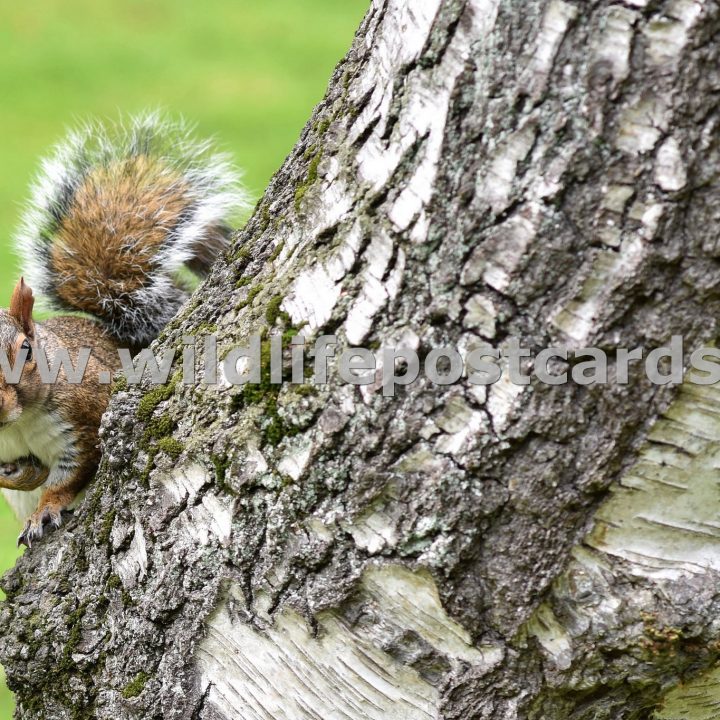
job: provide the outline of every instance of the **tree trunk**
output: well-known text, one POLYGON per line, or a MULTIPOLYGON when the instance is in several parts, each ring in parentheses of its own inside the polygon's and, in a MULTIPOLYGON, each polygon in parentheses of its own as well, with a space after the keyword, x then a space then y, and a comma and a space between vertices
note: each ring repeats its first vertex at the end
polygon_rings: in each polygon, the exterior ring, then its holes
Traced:
MULTIPOLYGON (((7 599, 0 614, 0 657, 18 701, 17 718, 381 719, 472 718, 515 719, 717 718, 720 713, 720 492, 717 479, 720 436, 720 388, 650 384, 641 363, 633 363, 628 384, 589 385, 432 384, 425 375, 386 398, 380 377, 366 387, 347 385, 331 372, 328 384, 236 387, 171 383, 159 389, 118 387, 103 425, 104 458, 97 479, 71 523, 28 551, 3 581, 7 599)), ((339 347, 412 348, 424 359, 436 347, 505 347, 512 337, 528 348, 596 346, 609 352, 611 381, 617 371, 615 348, 657 347, 682 334, 687 352, 713 339, 720 308, 720 246, 716 239, 719 169, 720 7, 709 0, 626 0, 622 3, 549 0, 376 0, 309 123, 232 250, 155 346, 182 349, 183 336, 217 334, 223 347, 244 346, 253 333, 338 337, 339 347)))

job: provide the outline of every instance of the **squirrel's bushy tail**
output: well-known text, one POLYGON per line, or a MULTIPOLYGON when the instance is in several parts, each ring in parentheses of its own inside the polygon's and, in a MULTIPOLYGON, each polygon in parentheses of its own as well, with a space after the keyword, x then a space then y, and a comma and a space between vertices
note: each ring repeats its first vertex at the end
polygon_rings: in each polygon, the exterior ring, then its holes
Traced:
POLYGON ((228 246, 231 220, 248 205, 237 174, 225 155, 212 152, 210 143, 195 141, 185 123, 167 121, 154 112, 117 125, 90 124, 71 134, 42 165, 17 239, 26 281, 56 309, 87 312, 100 320, 115 339, 133 345, 145 345, 154 339, 187 298, 188 290, 178 274, 184 266, 201 275, 206 274, 214 260, 228 246))

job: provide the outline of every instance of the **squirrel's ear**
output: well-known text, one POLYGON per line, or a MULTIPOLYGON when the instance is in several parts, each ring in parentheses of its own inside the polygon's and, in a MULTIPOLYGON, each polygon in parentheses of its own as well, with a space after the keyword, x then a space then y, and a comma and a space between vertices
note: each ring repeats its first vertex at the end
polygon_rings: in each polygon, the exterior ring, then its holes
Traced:
POLYGON ((32 290, 24 281, 23 277, 16 285, 11 298, 10 305, 9 314, 19 322, 24 332, 30 339, 34 339, 34 324, 32 318, 32 312, 34 303, 34 299, 32 290))

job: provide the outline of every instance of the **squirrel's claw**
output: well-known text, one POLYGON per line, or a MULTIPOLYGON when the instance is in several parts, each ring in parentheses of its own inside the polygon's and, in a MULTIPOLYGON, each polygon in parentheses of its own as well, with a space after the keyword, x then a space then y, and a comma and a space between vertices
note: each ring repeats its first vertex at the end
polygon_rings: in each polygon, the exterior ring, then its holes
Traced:
POLYGON ((59 528, 62 523, 62 511, 57 511, 46 507, 35 512, 28 520, 22 532, 17 539, 17 547, 23 544, 30 548, 32 545, 33 541, 40 539, 44 535, 46 527, 50 526, 55 529, 59 528))
POLYGON ((17 547, 24 545, 31 549, 33 540, 42 536, 42 529, 37 529, 33 527, 31 521, 28 520, 23 530, 17 539, 17 547))

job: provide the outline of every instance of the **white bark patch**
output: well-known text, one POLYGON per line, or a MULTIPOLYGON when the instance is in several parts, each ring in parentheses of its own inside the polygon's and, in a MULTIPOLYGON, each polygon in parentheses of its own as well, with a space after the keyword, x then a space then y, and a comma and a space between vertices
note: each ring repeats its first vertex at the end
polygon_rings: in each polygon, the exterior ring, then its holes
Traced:
POLYGON ((378 280, 383 277, 390 263, 393 253, 393 243, 391 238, 386 233, 382 232, 372 238, 364 257, 367 263, 365 271, 378 280))
POLYGON ((492 339, 496 334, 496 322, 497 312, 491 299, 486 296, 479 294, 471 297, 465 306, 466 315, 463 320, 464 327, 476 330, 481 336, 492 339))
POLYGON ((306 322, 312 330, 323 326, 330 318, 341 292, 341 285, 337 283, 323 266, 313 266, 298 277, 292 287, 289 295, 282 303, 282 309, 289 313, 295 325, 306 322))
POLYGON ((401 285, 405 267, 405 252, 398 253, 396 264, 385 283, 383 279, 387 272, 394 252, 393 241, 387 233, 382 232, 372 239, 364 256, 367 264, 361 275, 364 282, 358 297, 348 312, 345 323, 346 336, 351 344, 359 345, 371 330, 374 318, 390 299, 395 297, 401 285))
POLYGON ((359 246, 359 229, 356 224, 335 255, 330 258, 326 263, 326 269, 329 276, 336 283, 344 278, 356 259, 359 246))
MULTIPOLYGON (((573 637, 582 637, 589 627, 618 629, 627 622, 627 596, 606 591, 614 586, 606 579, 617 573, 620 584, 633 578, 633 601, 639 620, 643 619, 640 613, 656 606, 658 595, 683 604, 683 595, 667 598, 667 579, 680 584, 692 574, 714 583, 711 573, 720 570, 720 521, 717 510, 720 505, 718 474, 720 467, 720 385, 701 386, 687 381, 680 388, 677 398, 653 427, 635 462, 596 514, 594 527, 582 545, 573 548, 571 561, 558 585, 574 587, 573 593, 582 599, 573 608, 565 627, 541 605, 527 629, 538 638, 549 657, 562 669, 567 654, 573 650, 573 637), (582 588, 594 586, 603 591, 586 595, 582 588)), ((720 670, 713 668, 697 678, 680 682, 667 693, 652 716, 653 720, 715 720, 720 714, 720 670)))
POLYGON ((369 614, 384 621, 352 624, 339 612, 322 612, 317 618, 318 633, 312 634, 304 619, 290 609, 281 610, 262 631, 240 619, 245 604, 240 589, 235 585, 207 623, 207 633, 196 652, 201 689, 207 692, 207 706, 220 717, 235 720, 316 720, 320 718, 362 718, 366 720, 433 720, 439 715, 440 690, 412 668, 381 650, 384 645, 414 631, 454 665, 463 660, 488 671, 503 659, 499 649, 473 647, 467 632, 445 614, 432 577, 395 566, 366 569, 359 590, 369 614))
MULTIPOLYGON (((502 650, 492 646, 475 647, 469 634, 464 628, 449 617, 442 606, 436 584, 430 575, 424 572, 413 572, 400 565, 369 567, 364 573, 361 587, 368 596, 382 611, 382 616, 398 627, 414 631, 431 645, 449 658, 460 660, 490 669, 502 660, 502 650)), ((373 622, 371 630, 381 634, 381 628, 373 622)))
POLYGON ((356 637, 335 618, 329 617, 322 623, 320 636, 314 639, 304 619, 289 609, 276 616, 274 625, 261 634, 232 615, 224 605, 208 623, 207 634, 197 651, 201 688, 208 688, 206 704, 220 717, 232 720, 314 720, 318 718, 366 718, 370 720, 384 720, 389 717, 402 717, 408 720, 432 720, 438 705, 438 691, 420 678, 416 672, 389 660, 387 656, 364 639, 356 637))
MULTIPOLYGON (((329 183, 325 182, 320 192, 322 195, 322 202, 318 209, 316 218, 312 218, 318 223, 314 229, 314 234, 317 235, 321 233, 325 230, 338 224, 341 220, 345 218, 352 208, 353 202, 347 188, 346 182, 340 178, 329 183)), ((321 164, 319 172, 321 172, 323 166, 321 164)))
POLYGON ((415 172, 389 211, 389 217, 400 231, 406 230, 414 220, 418 218, 431 197, 439 164, 450 100, 456 81, 470 54, 472 43, 487 34, 493 28, 500 0, 472 0, 467 9, 472 21, 468 27, 461 18, 457 34, 439 66, 435 68, 429 78, 426 73, 413 75, 410 80, 408 90, 409 102, 400 121, 400 132, 407 146, 421 137, 425 138, 424 155, 415 172))
POLYGON ((704 1, 696 0, 676 0, 669 4, 666 14, 662 16, 654 16, 643 30, 647 40, 647 51, 650 61, 656 65, 663 65, 674 64, 678 59, 683 49, 687 43, 689 31, 698 19, 703 9, 704 1))
POLYGON ((548 605, 541 605, 537 610, 528 625, 528 632, 536 638, 556 667, 561 670, 567 670, 572 665, 572 648, 570 638, 567 632, 557 619, 548 605))
POLYGON ((114 562, 114 571, 120 578, 124 587, 129 588, 135 587, 138 582, 144 578, 147 572, 148 560, 144 532, 142 526, 138 517, 136 517, 134 529, 134 534, 129 549, 121 558, 114 562))
POLYGON ((536 234, 536 225, 528 218, 523 215, 517 214, 498 227, 487 241, 488 245, 494 248, 492 254, 481 259, 473 254, 463 270, 464 283, 473 282, 469 279, 475 276, 475 268, 482 267, 482 278, 485 283, 499 292, 503 292, 509 285, 513 274, 519 266, 536 234))
POLYGON ((381 281, 370 274, 367 279, 358 298, 347 314, 345 325, 345 331, 348 342, 352 345, 360 345, 372 328, 374 317, 386 303, 388 299, 388 293, 381 281))
POLYGON ((283 456, 277 467, 280 472, 290 477, 294 480, 298 480, 304 472, 312 455, 313 444, 308 438, 302 438, 294 441, 288 453, 283 456))
POLYGON ((406 264, 406 254, 402 248, 398 248, 397 258, 395 266, 390 273, 385 284, 385 288, 390 300, 394 300, 397 296, 402 285, 406 264))
POLYGON ((60 545, 51 560, 49 561, 48 566, 50 572, 56 572, 60 567, 64 559, 67 549, 67 545, 60 545))
POLYGON ((490 386, 487 398, 487 410, 492 418, 492 428, 495 433, 499 433, 508 426, 512 413, 518 405, 518 400, 528 386, 519 385, 511 382, 509 375, 507 364, 504 363, 502 376, 498 382, 490 386))
POLYGON ((342 281, 355 261, 362 241, 361 230, 357 221, 350 230, 337 251, 326 260, 324 264, 315 265, 301 274, 292 285, 287 296, 280 307, 291 316, 292 321, 296 326, 306 322, 310 329, 317 329, 329 320, 342 290, 342 281))
POLYGON ((649 239, 655 236, 659 222, 665 211, 664 205, 657 203, 650 206, 642 215, 641 220, 645 228, 645 234, 642 236, 649 239))
POLYGON ((305 521, 306 530, 322 542, 331 542, 335 536, 332 531, 321 519, 311 516, 305 521))
POLYGON ((534 143, 537 133, 537 126, 533 120, 508 137, 493 154, 486 174, 479 179, 477 190, 478 196, 485 199, 490 205, 495 214, 499 214, 508 207, 510 196, 517 173, 517 165, 526 158, 534 143))
POLYGON ((644 240, 651 240, 655 237, 658 226, 665 210, 663 204, 655 202, 651 199, 645 202, 636 201, 630 209, 628 217, 643 224, 638 233, 644 240))
MULTIPOLYGON (((546 200, 557 195, 564 186, 563 177, 575 150, 571 147, 567 147, 555 148, 557 155, 551 159, 547 165, 535 179, 530 186, 526 197, 531 197, 537 200, 546 200)), ((545 151, 547 145, 544 145, 541 152, 545 151)))
POLYGON ((635 573, 647 577, 678 578, 687 573, 702 573, 707 569, 720 570, 720 521, 717 510, 720 505, 720 487, 717 480, 720 467, 720 388, 716 386, 701 386, 686 382, 681 388, 677 399, 651 430, 648 441, 635 464, 596 515, 596 525, 585 543, 604 552, 631 562, 635 573))
POLYGON ((269 467, 264 455, 256 448, 248 448, 246 457, 243 464, 245 471, 252 476, 257 476, 267 472, 269 467))
POLYGON ((444 432, 454 434, 462 431, 470 422, 473 414, 472 408, 468 406, 462 397, 457 396, 450 399, 443 411, 436 421, 437 426, 441 428, 444 432))
MULTIPOLYGON (((295 326, 305 323, 314 330, 325 324, 330 318, 342 290, 342 281, 354 263, 362 240, 360 225, 356 222, 347 234, 337 251, 321 264, 313 265, 296 279, 282 303, 281 308, 290 315, 295 326)), ((323 228, 317 228, 317 233, 323 228)))
POLYGON ((410 231, 410 238, 411 242, 417 244, 426 242, 427 235, 430 225, 430 221, 427 213, 423 210, 410 231))
POLYGON ((356 157, 361 178, 377 189, 386 184, 399 163, 403 154, 412 143, 412 138, 408 138, 406 143, 387 143, 382 139, 394 91, 393 80, 388 80, 382 84, 378 83, 378 78, 395 78, 401 67, 409 65, 419 56, 427 40, 434 20, 440 5, 440 0, 425 0, 421 3, 406 3, 399 0, 390 0, 385 10, 383 21, 374 38, 375 49, 370 55, 367 69, 358 85, 352 88, 351 97, 357 100, 374 87, 372 98, 360 115, 350 133, 349 142, 354 142, 377 117, 381 120, 356 157))
POLYGON ((662 144, 658 150, 655 168, 654 179, 658 186, 665 191, 674 192, 681 190, 687 184, 687 176, 679 145, 675 138, 670 137, 662 144))
MULTIPOLYGON (((398 230, 405 231, 415 222, 413 240, 421 243, 426 239, 427 223, 417 222, 423 216, 425 206, 429 202, 440 160, 450 98, 454 90, 455 82, 471 53, 473 45, 492 31, 500 0, 473 0, 468 4, 451 43, 438 66, 431 69, 417 68, 408 75, 403 93, 407 99, 389 142, 385 136, 390 107, 395 89, 393 82, 377 85, 370 100, 357 119, 350 133, 350 143, 359 138, 373 121, 376 126, 358 153, 356 160, 361 178, 377 190, 386 185, 405 154, 422 138, 422 154, 412 175, 401 190, 389 212, 389 217, 398 230)), ((362 82, 352 91, 353 97, 360 97, 370 90, 378 78, 395 77, 399 68, 408 65, 418 57, 427 39, 440 4, 437 0, 426 0, 421 3, 389 3, 376 45, 378 49, 362 82), (382 69, 372 67, 373 63, 383 63, 382 69)))
POLYGON ((168 502, 174 507, 185 503, 188 507, 173 522, 177 529, 194 544, 206 546, 215 538, 224 547, 230 542, 232 520, 234 505, 230 498, 212 493, 201 494, 202 489, 210 482, 209 472, 200 464, 195 463, 175 469, 170 473, 158 474, 158 485, 162 492, 164 502, 168 502), (201 502, 197 500, 202 496, 201 502))
POLYGON ((437 426, 433 421, 429 420, 422 427, 419 432, 420 437, 426 440, 428 440, 437 435, 441 432, 437 426))
POLYGON ((440 415, 435 422, 435 426, 444 433, 435 441, 435 453, 456 455, 463 449, 468 441, 472 441, 479 431, 489 432, 487 417, 484 412, 473 410, 461 396, 455 396, 450 399, 440 415))
POLYGON ((386 549, 392 549, 397 545, 398 541, 397 523, 398 519, 392 517, 386 513, 386 508, 380 507, 364 514, 350 522, 341 522, 341 527, 351 535, 357 547, 374 556, 386 549))
POLYGON ((159 485, 167 494, 174 504, 178 504, 187 501, 193 502, 204 485, 210 481, 209 472, 202 466, 194 462, 193 464, 175 469, 170 473, 160 474, 158 478, 159 485))
MULTIPOLYGON (((232 384, 225 373, 224 362, 218 363, 217 378, 217 386, 214 388, 216 393, 217 392, 231 388, 232 384)), ((210 385, 209 388, 213 391, 213 386, 210 385)))
POLYGON ((569 24, 576 16, 578 11, 575 6, 560 0, 552 0, 547 7, 543 16, 540 28, 530 60, 523 74, 524 82, 532 97, 536 98, 540 96, 545 89, 559 46, 567 31, 569 24))
POLYGON ((435 442, 435 452, 455 456, 460 454, 469 442, 473 442, 479 432, 489 433, 488 420, 484 412, 471 409, 462 398, 456 397, 451 399, 440 418, 436 422, 437 426, 444 432, 435 442))
POLYGON ((638 155, 653 149, 668 126, 668 112, 666 100, 652 93, 648 93, 635 104, 624 110, 621 117, 616 144, 618 148, 632 155, 638 155))
POLYGON ((720 715, 720 668, 716 668, 696 679, 687 681, 672 690, 663 698, 662 707, 653 714, 653 720, 717 720, 720 715))
POLYGON ((621 226, 622 218, 627 202, 634 192, 633 186, 627 185, 612 185, 603 189, 604 195, 601 207, 601 211, 596 219, 595 228, 598 236, 603 243, 611 247, 620 247, 622 235, 621 226))
MULTIPOLYGON (((407 186, 400 194, 388 213, 388 217, 395 225, 399 231, 403 231, 407 229, 414 219, 416 219, 429 199, 432 188, 433 176, 429 176, 423 184, 418 183, 407 186), (422 195, 418 194, 418 190, 424 191, 422 195)), ((420 168, 416 173, 416 179, 420 172, 420 168)), ((427 167, 425 171, 427 174, 427 167)))
POLYGON ((550 323, 562 331, 572 341, 575 348, 585 344, 597 324, 600 310, 604 305, 606 297, 613 293, 616 288, 627 280, 640 265, 646 253, 645 244, 639 238, 630 238, 622 243, 619 251, 604 251, 596 256, 591 272, 584 284, 579 296, 563 307, 555 311, 550 319, 550 323))
POLYGON ((174 522, 179 531, 185 534, 196 545, 207 546, 215 539, 223 546, 227 547, 230 543, 233 512, 233 503, 228 497, 212 494, 204 494, 201 503, 182 513, 174 522))
POLYGON ((607 10, 604 19, 604 26, 599 34, 598 41, 593 50, 593 56, 596 61, 604 61, 611 67, 614 84, 623 80, 629 75, 629 60, 634 26, 639 14, 621 6, 613 6, 607 10))

